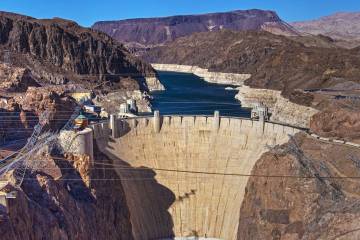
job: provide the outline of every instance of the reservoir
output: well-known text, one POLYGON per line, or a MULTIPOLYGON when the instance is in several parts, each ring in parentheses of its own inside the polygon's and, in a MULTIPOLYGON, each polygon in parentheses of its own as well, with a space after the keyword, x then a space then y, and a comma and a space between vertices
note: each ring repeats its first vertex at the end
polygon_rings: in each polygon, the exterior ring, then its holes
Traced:
POLYGON ((234 98, 238 91, 231 85, 225 85, 209 83, 197 76, 192 74, 172 72, 158 72, 161 83, 165 86, 166 90, 164 91, 153 91, 151 95, 155 98, 151 101, 153 110, 159 110, 162 115, 178 114, 185 115, 213 115, 215 110, 219 110, 221 115, 228 116, 245 117, 249 117, 250 113, 249 109, 243 109, 240 102, 234 98))

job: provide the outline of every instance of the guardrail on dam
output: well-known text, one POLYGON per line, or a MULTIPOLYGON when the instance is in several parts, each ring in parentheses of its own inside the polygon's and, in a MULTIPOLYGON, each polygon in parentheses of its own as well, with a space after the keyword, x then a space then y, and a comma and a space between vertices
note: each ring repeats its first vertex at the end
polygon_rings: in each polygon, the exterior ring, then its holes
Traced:
POLYGON ((239 216, 247 182, 253 166, 262 154, 267 151, 268 147, 287 142, 290 135, 297 133, 299 129, 274 123, 254 121, 247 119, 220 117, 217 113, 213 116, 167 116, 161 117, 156 112, 154 117, 142 117, 130 119, 122 119, 112 116, 109 123, 100 123, 92 126, 97 147, 101 152, 113 160, 113 165, 121 178, 130 212, 134 239, 161 239, 175 236, 180 237, 191 236, 208 237, 233 240, 237 238, 239 216))

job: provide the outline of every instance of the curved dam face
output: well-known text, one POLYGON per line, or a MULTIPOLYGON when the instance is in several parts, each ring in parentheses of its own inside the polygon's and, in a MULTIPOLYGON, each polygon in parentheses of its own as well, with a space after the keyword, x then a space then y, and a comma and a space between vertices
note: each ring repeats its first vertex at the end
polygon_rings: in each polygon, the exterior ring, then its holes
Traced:
POLYGON ((298 130, 290 127, 274 124, 235 118, 195 116, 170 116, 164 117, 156 116, 150 117, 124 120, 112 117, 110 125, 112 133, 107 124, 99 124, 93 126, 97 147, 105 154, 113 160, 115 168, 121 178, 130 212, 133 234, 135 239, 167 239, 173 237, 180 237, 193 236, 224 239, 236 239, 237 235, 240 210, 249 174, 257 160, 271 146, 287 142, 290 134, 295 134, 298 130))

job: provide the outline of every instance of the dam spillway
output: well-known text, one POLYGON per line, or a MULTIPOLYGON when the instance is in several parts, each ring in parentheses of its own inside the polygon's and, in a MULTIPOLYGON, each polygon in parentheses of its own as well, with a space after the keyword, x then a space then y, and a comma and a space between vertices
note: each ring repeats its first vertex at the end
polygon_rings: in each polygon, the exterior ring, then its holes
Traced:
POLYGON ((290 136, 299 131, 298 129, 273 123, 254 121, 248 119, 214 116, 163 116, 156 115, 152 117, 145 117, 133 119, 119 119, 113 117, 110 124, 105 123, 93 125, 94 135, 97 147, 103 154, 112 159, 114 167, 121 179, 130 213, 133 234, 135 239, 165 239, 171 237, 179 237, 196 236, 231 240, 237 238, 241 204, 243 199, 247 182, 252 169, 259 157, 268 150, 268 146, 273 146, 287 142, 290 136))

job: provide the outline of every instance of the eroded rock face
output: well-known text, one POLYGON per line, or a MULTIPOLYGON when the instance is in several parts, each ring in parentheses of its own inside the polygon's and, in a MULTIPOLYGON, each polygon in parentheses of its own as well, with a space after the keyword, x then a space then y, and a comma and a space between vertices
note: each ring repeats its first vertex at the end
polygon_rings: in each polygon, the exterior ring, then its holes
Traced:
POLYGON ((148 87, 144 77, 155 77, 156 75, 151 66, 132 56, 122 44, 118 43, 105 34, 81 27, 74 22, 61 19, 41 20, 28 17, 0 12, 0 47, 5 50, 10 50, 10 61, 20 65, 30 65, 34 74, 48 83, 57 84, 63 84, 69 81, 80 81, 95 84, 100 82, 113 81, 119 81, 123 76, 127 77, 131 76, 138 80, 145 91, 148 87))
MULTIPOLYGON (((31 239, 59 240, 68 239, 113 239, 132 240, 131 227, 129 219, 129 212, 126 204, 122 187, 118 177, 112 168, 101 166, 93 169, 88 156, 84 155, 66 155, 68 156, 43 157, 45 165, 42 169, 31 175, 27 176, 22 185, 22 190, 17 190, 17 198, 9 200, 7 213, 2 211, 0 229, 1 238, 5 240, 10 239, 22 240, 31 239)), ((104 156, 96 154, 96 158, 105 163, 110 163, 104 156)), ((8 191, 15 190, 9 187, 8 191)))
POLYGON ((359 239, 360 233, 356 230, 360 223, 360 202, 358 192, 358 180, 347 178, 342 179, 320 178, 318 176, 333 176, 338 177, 359 176, 360 149, 320 142, 304 136, 297 136, 295 144, 291 142, 263 155, 253 169, 252 174, 256 175, 289 176, 298 176, 296 177, 250 177, 246 188, 246 192, 240 214, 240 221, 238 235, 238 239, 271 239, 275 240, 305 239, 309 240, 316 239, 347 239, 352 240, 359 239))

